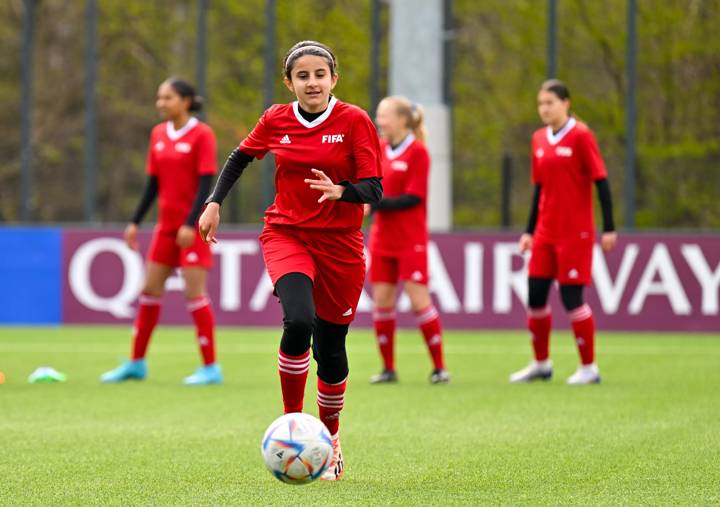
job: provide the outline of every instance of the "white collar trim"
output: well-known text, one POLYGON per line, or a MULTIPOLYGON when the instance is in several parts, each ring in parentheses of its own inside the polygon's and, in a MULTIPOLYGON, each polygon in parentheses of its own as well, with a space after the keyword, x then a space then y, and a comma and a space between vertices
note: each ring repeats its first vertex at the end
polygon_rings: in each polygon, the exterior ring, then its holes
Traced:
POLYGON ((293 109, 296 119, 304 126, 308 128, 313 128, 323 123, 331 114, 335 104, 337 103, 337 99, 333 96, 329 100, 328 106, 324 113, 311 122, 309 122, 300 114, 298 101, 294 101, 292 104, 293 109))
POLYGON ((178 130, 175 129, 172 121, 166 121, 166 131, 167 135, 170 140, 175 141, 181 138, 188 132, 194 128, 199 122, 196 117, 191 117, 185 125, 178 130))
POLYGON ((552 127, 548 126, 546 128, 546 133, 548 142, 552 145, 555 145, 561 141, 565 136, 571 130, 576 126, 577 122, 575 118, 571 117, 562 129, 555 134, 553 134, 552 127))
POLYGON ((398 146, 393 149, 390 144, 386 144, 386 154, 388 159, 392 160, 402 155, 409 147, 415 140, 417 138, 410 132, 398 146))

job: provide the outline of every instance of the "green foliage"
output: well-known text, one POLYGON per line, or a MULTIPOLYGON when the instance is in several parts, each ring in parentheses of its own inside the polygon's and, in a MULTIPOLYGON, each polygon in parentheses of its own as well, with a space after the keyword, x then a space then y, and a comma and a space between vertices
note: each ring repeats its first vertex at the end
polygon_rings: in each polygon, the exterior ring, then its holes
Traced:
MULTIPOLYGON (((720 171, 716 170, 720 157, 720 34, 715 25, 720 16, 720 0, 669 0, 661 2, 639 2, 638 41, 637 223, 642 227, 716 228, 720 226, 720 171)), ((513 159, 512 225, 523 226, 530 200, 529 143, 532 132, 540 126, 535 109, 536 91, 546 75, 546 3, 535 0, 454 0, 453 111, 453 173, 454 223, 460 227, 496 227, 500 220, 501 159, 506 152, 513 159)), ((144 181, 144 163, 149 131, 158 119, 153 107, 157 84, 170 75, 181 75, 195 82, 197 0, 100 0, 98 35, 98 124, 99 160, 97 190, 100 221, 125 221, 135 206, 144 181)), ((84 1, 44 0, 36 3, 35 79, 33 122, 34 215, 37 221, 79 221, 83 218, 84 78, 84 1)), ((626 0, 558 2, 558 74, 571 88, 574 112, 596 132, 610 175, 618 223, 622 223, 625 161, 626 0)), ((253 127, 264 106, 265 0, 212 0, 209 12, 207 119, 218 135, 218 164, 253 127)), ((340 80, 335 93, 344 100, 369 108, 370 42, 370 0, 277 0, 277 21, 275 102, 293 100, 281 80, 281 60, 288 48, 298 40, 317 39, 334 47, 340 61, 340 80)), ((19 131, 21 0, 0 2, 0 107, 6 114, 0 115, 0 221, 19 219, 19 131)), ((273 179, 265 164, 256 162, 246 171, 224 216, 231 221, 258 222, 263 212, 263 179, 273 179)), ((387 74, 387 36, 383 37, 382 69, 387 74)), ((386 28, 389 8, 382 14, 386 28)))

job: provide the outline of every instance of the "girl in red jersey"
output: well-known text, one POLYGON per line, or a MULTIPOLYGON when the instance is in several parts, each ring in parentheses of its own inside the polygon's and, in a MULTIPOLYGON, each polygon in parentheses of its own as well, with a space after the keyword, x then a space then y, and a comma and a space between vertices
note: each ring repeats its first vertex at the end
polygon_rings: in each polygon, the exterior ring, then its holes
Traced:
POLYGON ((155 199, 159 194, 159 217, 147 257, 145 280, 134 330, 132 355, 129 361, 101 376, 102 382, 113 383, 132 379, 143 380, 147 373, 145 355, 152 332, 159 319, 160 307, 166 280, 180 266, 185 283, 185 296, 197 330, 197 337, 203 364, 195 373, 184 379, 186 385, 215 384, 223 382, 221 370, 215 359, 214 316, 205 290, 208 271, 212 265, 210 248, 200 237, 196 227, 196 223, 216 171, 216 142, 211 128, 190 114, 202 108, 202 102, 190 84, 177 78, 170 78, 160 85, 157 95, 156 107, 165 121, 152 129, 146 167, 148 175, 147 186, 135 213, 124 233, 126 243, 133 251, 138 249, 137 233, 138 226, 155 199))
POLYGON ((290 104, 276 104, 266 110, 253 130, 229 156, 200 221, 201 234, 208 241, 215 241, 221 203, 246 166, 255 158, 262 159, 269 151, 275 155, 276 172, 275 177, 276 194, 273 204, 266 210, 264 229, 260 237, 265 263, 283 310, 283 332, 278 353, 278 366, 285 413, 302 411, 304 391, 310 363, 311 337, 313 356, 317 363, 319 417, 331 432, 334 452, 332 464, 321 478, 334 481, 342 476, 343 464, 339 435, 339 416, 344 403, 348 369, 345 341, 350 322, 354 319, 365 276, 362 233, 363 203, 378 203, 382 196, 379 140, 371 120, 360 108, 340 101, 330 94, 338 81, 336 58, 329 47, 317 42, 304 40, 289 50, 284 59, 284 84, 298 99, 290 104))
POLYGON ((377 107, 376 119, 382 138, 384 198, 376 205, 372 206, 375 216, 370 235, 370 278, 372 283, 374 307, 373 318, 378 343, 384 366, 383 372, 370 378, 371 383, 389 383, 397 381, 394 358, 395 308, 398 281, 403 281, 419 326, 429 350, 434 367, 429 380, 434 384, 448 383, 451 377, 445 368, 442 347, 442 330, 438 313, 431 301, 428 288, 427 245, 428 241, 427 218, 427 200, 430 159, 428 151, 424 144, 425 136, 422 107, 412 103, 405 97, 395 96, 383 99, 377 107))
POLYGON ((532 207, 526 232, 520 238, 519 247, 522 252, 531 250, 528 285, 528 327, 532 336, 534 359, 527 367, 511 375, 510 382, 525 382, 552 378, 552 366, 549 356, 549 339, 551 327, 551 313, 547 298, 553 281, 558 280, 562 301, 571 322, 581 361, 580 367, 566 380, 569 385, 600 383, 599 371, 594 359, 594 342, 595 326, 590 307, 583 302, 583 287, 591 283, 593 249, 595 233, 593 220, 592 191, 593 181, 597 188, 603 216, 602 250, 608 252, 614 248, 617 238, 614 229, 611 198, 606 169, 593 134, 587 126, 570 115, 570 95, 566 86, 558 80, 549 80, 542 85, 538 97, 538 112, 546 127, 535 132, 532 141, 532 180, 535 187, 532 207))

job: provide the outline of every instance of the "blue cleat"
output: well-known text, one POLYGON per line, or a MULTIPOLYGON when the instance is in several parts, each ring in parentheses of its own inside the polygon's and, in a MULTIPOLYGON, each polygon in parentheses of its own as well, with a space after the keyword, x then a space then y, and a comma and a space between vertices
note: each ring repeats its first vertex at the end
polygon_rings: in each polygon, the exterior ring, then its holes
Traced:
POLYGON ((147 374, 147 367, 144 359, 140 359, 136 360, 128 360, 116 368, 105 373, 100 377, 101 383, 118 383, 130 380, 144 380, 147 374))
POLYGON ((221 367, 216 363, 213 364, 199 367, 193 374, 185 378, 183 382, 186 385, 198 385, 223 384, 223 377, 221 367))

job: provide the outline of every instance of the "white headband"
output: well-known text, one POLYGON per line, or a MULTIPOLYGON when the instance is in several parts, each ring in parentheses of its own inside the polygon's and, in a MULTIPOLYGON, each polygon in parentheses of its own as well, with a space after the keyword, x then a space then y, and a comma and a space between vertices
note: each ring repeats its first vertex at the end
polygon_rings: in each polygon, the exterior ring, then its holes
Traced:
POLYGON ((319 46, 313 45, 309 45, 307 46, 303 46, 296 49, 289 54, 286 60, 286 66, 287 68, 287 63, 291 61, 294 56, 299 52, 304 50, 311 49, 317 50, 323 53, 327 56, 331 63, 334 69, 335 62, 333 57, 330 52, 323 48, 319 46))

